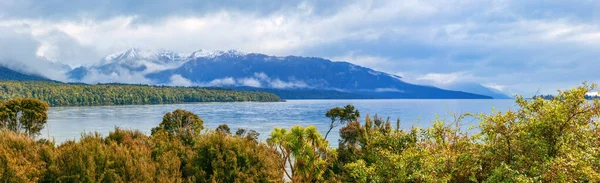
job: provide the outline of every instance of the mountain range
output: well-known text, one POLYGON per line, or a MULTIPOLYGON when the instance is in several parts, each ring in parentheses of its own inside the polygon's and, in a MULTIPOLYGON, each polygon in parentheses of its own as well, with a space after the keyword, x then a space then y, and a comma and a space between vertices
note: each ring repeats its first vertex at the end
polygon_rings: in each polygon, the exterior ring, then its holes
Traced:
POLYGON ((233 50, 227 51, 211 51, 199 50, 189 54, 182 54, 164 50, 154 51, 143 50, 138 48, 134 48, 106 56, 98 64, 73 69, 67 73, 70 82, 99 83, 129 83, 180 86, 203 86, 233 88, 241 90, 266 91, 281 95, 284 99, 313 98, 386 98, 469 99, 502 98, 507 96, 483 86, 475 88, 477 93, 461 92, 462 88, 447 88, 443 89, 431 86, 411 84, 406 82, 399 76, 378 71, 346 62, 336 62, 322 58, 291 56, 280 57, 256 53, 246 53, 233 50))

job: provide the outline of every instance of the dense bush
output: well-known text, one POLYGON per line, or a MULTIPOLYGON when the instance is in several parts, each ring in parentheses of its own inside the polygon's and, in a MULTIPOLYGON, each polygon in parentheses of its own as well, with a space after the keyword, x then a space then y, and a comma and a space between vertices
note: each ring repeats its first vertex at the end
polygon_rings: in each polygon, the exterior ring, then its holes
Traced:
POLYGON ((520 97, 516 101, 518 109, 504 112, 494 111, 489 114, 457 114, 451 121, 438 119, 428 128, 399 129, 400 121, 395 122, 376 116, 366 115, 364 123, 358 120, 359 112, 352 106, 332 109, 326 116, 331 118, 331 126, 346 124, 340 130, 340 140, 337 148, 332 148, 314 126, 305 127, 295 126, 289 129, 275 128, 266 143, 257 141, 258 132, 241 129, 232 134, 228 126, 222 125, 215 130, 203 130, 203 121, 191 112, 179 110, 167 114, 159 126, 153 129, 151 137, 136 131, 117 129, 106 137, 93 133, 83 135, 79 141, 69 141, 57 146, 44 139, 36 141, 28 134, 7 127, 0 131, 0 182, 282 182, 286 180, 297 182, 600 182, 600 101, 585 99, 585 94, 595 86, 586 86, 563 92, 549 100, 541 98, 526 100, 520 97), (473 130, 466 130, 462 121, 467 118, 477 118, 481 123, 473 130))
POLYGON ((138 131, 125 130, 117 128, 106 137, 93 133, 83 134, 79 141, 68 141, 55 147, 53 143, 44 139, 37 141, 31 136, 24 133, 5 130, 0 130, 0 182, 283 182, 283 172, 279 167, 280 160, 277 151, 263 143, 256 141, 258 133, 243 133, 239 135, 233 135, 218 131, 206 131, 202 133, 190 133, 203 128, 201 120, 198 116, 186 111, 178 110, 165 116, 164 120, 153 132, 152 136, 148 136, 138 131))
POLYGON ((189 87, 178 87, 135 85, 113 84, 100 84, 96 85, 76 84, 67 84, 54 82, 32 81, 19 82, 17 81, 0 81, 0 100, 5 100, 17 98, 35 98, 46 102, 52 106, 69 106, 112 105, 130 105, 153 104, 166 104, 196 102, 238 102, 249 101, 272 102, 280 101, 280 98, 274 94, 261 92, 239 91, 228 89, 211 88, 189 87))

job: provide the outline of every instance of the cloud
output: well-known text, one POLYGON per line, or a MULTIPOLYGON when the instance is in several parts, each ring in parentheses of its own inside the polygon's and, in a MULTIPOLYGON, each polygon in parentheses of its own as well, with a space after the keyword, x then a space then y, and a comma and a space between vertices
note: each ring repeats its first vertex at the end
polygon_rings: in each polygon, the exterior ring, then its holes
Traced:
POLYGON ((208 83, 209 86, 232 86, 236 84, 236 80, 231 77, 225 77, 227 78, 215 79, 213 80, 208 83))
POLYGON ((169 85, 172 86, 183 86, 187 87, 192 86, 195 84, 188 79, 178 74, 175 74, 171 76, 169 85))
POLYGON ((269 82, 269 86, 273 87, 274 88, 281 88, 279 89, 288 88, 305 88, 309 86, 305 83, 301 81, 292 81, 286 82, 279 79, 275 79, 270 81, 269 82))
POLYGON ((260 87, 261 87, 261 82, 254 78, 242 78, 236 79, 232 77, 228 77, 217 79, 215 79, 209 82, 203 83, 196 83, 178 74, 175 74, 171 76, 170 81, 171 82, 166 85, 173 86, 184 86, 188 87, 192 86, 213 87, 241 86, 260 87))
POLYGON ((52 20, 69 20, 75 18, 83 17, 96 20, 110 19, 112 17, 122 15, 139 16, 144 18, 144 20, 161 18, 172 15, 189 16, 202 16, 208 13, 224 10, 237 11, 260 15, 267 15, 271 13, 287 10, 292 10, 299 9, 307 12, 319 14, 325 14, 330 12, 343 5, 345 1, 334 0, 330 1, 306 0, 271 1, 261 0, 240 0, 218 1, 187 1, 181 0, 169 1, 151 0, 142 2, 136 1, 117 1, 107 0, 85 1, 74 1, 67 3, 60 0, 49 0, 40 2, 32 0, 8 0, 0 3, 0 17, 13 18, 47 19, 52 20))
MULTIPOLYGON (((121 69, 111 73, 103 73, 96 70, 90 70, 86 76, 82 78, 82 82, 87 83, 95 84, 100 83, 116 83, 139 84, 152 84, 152 81, 146 78, 142 73, 128 71, 130 70, 121 69)), ((173 79, 173 77, 170 78, 173 79)))
POLYGON ((254 78, 241 78, 243 79, 238 79, 237 82, 239 85, 245 86, 256 87, 261 87, 262 85, 259 80, 258 80, 254 78))
POLYGON ((491 84, 483 84, 483 86, 494 89, 500 91, 505 91, 507 87, 503 85, 491 84))
POLYGON ((258 72, 260 73, 254 73, 255 78, 260 79, 258 80, 263 80, 267 81, 271 79, 263 72, 258 72))
POLYGON ((41 43, 34 38, 33 35, 29 34, 27 27, 20 27, 20 29, 13 29, 1 26, 0 27, 0 65, 19 71, 30 74, 34 74, 61 81, 65 81, 66 78, 60 64, 55 63, 37 55, 36 53, 40 47, 41 43))
POLYGON ((376 87, 375 92, 403 92, 403 91, 396 88, 377 88, 376 87))
POLYGON ((454 84, 458 82, 469 82, 473 80, 474 76, 471 74, 464 72, 456 72, 452 73, 429 73, 425 75, 417 77, 416 80, 418 82, 432 83, 434 85, 447 85, 454 84))
POLYGON ((192 82, 188 79, 176 74, 172 76, 168 85, 175 86, 212 86, 217 87, 238 86, 261 87, 277 88, 281 89, 294 88, 307 88, 309 87, 305 82, 296 80, 284 81, 278 78, 273 79, 264 73, 260 72, 261 73, 254 73, 252 77, 240 77, 242 78, 227 77, 216 79, 208 82, 196 83, 192 82))
POLYGON ((283 89, 288 88, 308 88, 309 86, 304 82, 291 79, 288 82, 280 80, 282 79, 276 78, 274 79, 269 77, 268 75, 262 72, 258 72, 260 73, 254 73, 255 80, 265 82, 268 87, 275 88, 283 89))
MULTIPOLYGON (((399 1, 391 0, 373 1, 369 0, 333 1, 298 0, 276 2, 259 0, 243 1, 153 1, 145 3, 109 0, 60 2, 53 0, 40 2, 27 0, 17 1, 0 1, 0 27, 4 29, 0 47, 11 51, 0 50, 0 58, 11 58, 13 65, 26 65, 31 62, 47 63, 49 59, 74 66, 96 64, 103 56, 135 46, 143 46, 151 49, 166 48, 178 52, 191 52, 198 49, 221 50, 238 49, 249 52, 258 52, 273 55, 291 55, 314 56, 350 62, 390 73, 401 73, 407 81, 449 83, 451 77, 457 76, 447 73, 467 73, 472 82, 499 85, 505 90, 525 94, 537 91, 547 93, 579 85, 583 81, 598 82, 595 69, 600 47, 600 26, 597 21, 599 3, 594 1, 567 2, 563 1, 461 1, 455 0, 399 1), (44 61, 40 56, 49 58, 44 61)), ((282 78, 266 82, 264 77, 253 77, 264 86, 270 85, 285 86, 302 86, 302 82, 282 78)), ((34 72, 47 74, 54 78, 60 78, 60 74, 48 74, 47 70, 36 69, 40 63, 21 67, 34 72)), ((242 83, 257 85, 251 79, 242 83)), ((237 83, 244 78, 231 78, 237 83)))
POLYGON ((388 58, 386 58, 369 55, 364 55, 357 53, 353 51, 348 51, 350 52, 345 53, 345 55, 340 56, 336 56, 329 59, 336 61, 344 61, 348 62, 365 67, 380 71, 391 73, 397 72, 397 70, 393 69, 394 64, 396 63, 388 58))

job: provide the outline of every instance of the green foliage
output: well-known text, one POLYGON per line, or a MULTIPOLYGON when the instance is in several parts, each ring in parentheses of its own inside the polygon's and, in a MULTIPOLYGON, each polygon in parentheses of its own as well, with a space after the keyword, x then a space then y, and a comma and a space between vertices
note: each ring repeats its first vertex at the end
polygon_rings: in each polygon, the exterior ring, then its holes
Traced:
POLYGON ((548 100, 541 98, 526 100, 521 97, 516 98, 519 110, 476 115, 467 114, 455 115, 455 119, 450 124, 444 120, 434 120, 432 126, 427 129, 414 128, 406 131, 397 128, 391 131, 390 122, 377 117, 371 119, 367 116, 364 125, 357 121, 350 122, 340 130, 341 141, 338 149, 339 155, 334 169, 342 180, 350 182, 596 182, 600 181, 600 134, 598 118, 600 114, 600 103, 597 99, 586 100, 585 94, 596 87, 586 85, 569 91, 559 92, 558 96, 548 100), (466 117, 474 117, 482 121, 475 133, 471 134, 461 130, 462 122, 466 117))
POLYGON ((55 175, 58 182, 149 182, 153 181, 157 167, 152 158, 150 142, 147 136, 137 131, 129 131, 117 129, 106 138, 102 138, 98 133, 84 134, 79 142, 70 141, 59 146, 56 153, 55 166, 60 168, 50 174, 55 175))
POLYGON ((137 85, 111 84, 88 85, 82 84, 66 84, 54 82, 30 81, 21 82, 13 81, 0 81, 0 100, 5 100, 19 98, 35 98, 46 102, 52 106, 83 106, 106 105, 132 105, 155 104, 192 103, 193 102, 240 102, 249 101, 272 102, 280 101, 279 97, 270 93, 258 92, 238 91, 227 89, 211 88, 189 87, 173 87, 159 86, 137 85))
POLYGON ((227 134, 231 134, 231 132, 229 126, 225 124, 221 124, 223 125, 219 125, 216 130, 217 132, 221 132, 227 134))
POLYGON ((562 92, 552 99, 537 98, 532 100, 517 97, 518 109, 504 112, 494 111, 489 114, 455 114, 453 120, 435 119, 429 128, 399 129, 399 119, 394 129, 389 119, 367 115, 363 124, 358 119, 358 110, 348 107, 356 117, 343 117, 343 108, 334 108, 330 116, 347 125, 340 129, 340 141, 337 149, 331 148, 314 126, 305 127, 295 126, 289 129, 277 128, 273 130, 266 144, 257 140, 259 134, 251 130, 239 129, 233 135, 227 125, 221 125, 215 130, 203 130, 203 122, 199 117, 187 111, 179 110, 167 114, 159 126, 154 128, 151 137, 137 131, 116 129, 105 138, 96 133, 84 134, 79 141, 69 141, 57 146, 44 139, 35 141, 29 130, 13 130, 9 122, 15 118, 14 109, 22 111, 18 118, 45 119, 42 114, 26 115, 28 111, 46 113, 35 101, 23 102, 27 99, 2 102, 0 113, 4 120, 0 132, 0 182, 281 182, 285 180, 296 182, 600 182, 600 103, 598 99, 586 100, 585 95, 596 86, 584 86, 562 92), (474 118, 480 121, 478 129, 465 131, 463 121, 468 118, 474 118))
POLYGON ((47 121, 47 112, 49 108, 48 104, 36 99, 21 99, 19 98, 6 101, 0 101, 0 130, 5 129, 10 130, 16 132, 24 132, 31 136, 35 136, 39 134, 41 130, 44 126, 47 121))
POLYGON ((489 164, 484 173, 490 172, 492 180, 500 178, 515 177, 506 175, 515 175, 528 178, 533 181, 556 182, 596 182, 600 181, 599 137, 598 120, 600 113, 600 103, 598 99, 586 100, 585 96, 588 91, 594 89, 596 85, 586 86, 567 91, 559 91, 558 95, 548 100, 542 98, 538 98, 528 101, 521 97, 516 100, 519 107, 518 111, 496 112, 490 115, 481 115, 482 143, 486 146, 482 151, 482 158, 489 164))
POLYGON ((171 136, 175 136, 179 138, 188 144, 192 144, 195 137, 200 134, 203 129, 203 120, 193 113, 185 110, 178 109, 172 112, 169 112, 164 116, 162 121, 158 127, 152 129, 152 135, 160 131, 164 131, 171 136))
POLYGON ((222 133, 209 133, 200 138, 193 150, 196 154, 193 158, 192 166, 201 168, 198 173, 200 176, 199 182, 281 182, 283 179, 283 170, 279 168, 279 162, 281 161, 277 155, 277 151, 263 143, 258 142, 248 138, 242 138, 222 133))
POLYGON ((283 171, 279 166, 280 161, 277 150, 263 143, 256 140, 258 133, 246 133, 236 136, 220 132, 211 132, 201 133, 202 128, 202 120, 197 116, 186 111, 179 110, 169 114, 165 115, 165 119, 152 135, 148 136, 138 131, 124 130, 117 128, 106 137, 96 133, 83 134, 79 141, 68 141, 56 147, 53 143, 46 140, 35 141, 32 137, 23 133, 4 130, 0 130, 0 182, 283 182, 283 171))
POLYGON ((289 130, 280 128, 275 128, 267 141, 270 146, 278 150, 281 154, 282 161, 279 164, 279 168, 284 171, 287 177, 294 182, 320 182, 327 181, 326 176, 329 168, 336 156, 336 152, 329 149, 327 141, 323 139, 314 126, 305 127, 295 126, 289 130), (290 171, 285 170, 289 167, 290 171))
POLYGON ((327 132, 324 138, 325 139, 326 139, 331 130, 336 127, 340 124, 344 124, 352 121, 356 121, 360 116, 359 110, 358 112, 353 105, 346 105, 344 108, 336 107, 329 110, 325 115, 327 117, 331 119, 329 130, 327 132))

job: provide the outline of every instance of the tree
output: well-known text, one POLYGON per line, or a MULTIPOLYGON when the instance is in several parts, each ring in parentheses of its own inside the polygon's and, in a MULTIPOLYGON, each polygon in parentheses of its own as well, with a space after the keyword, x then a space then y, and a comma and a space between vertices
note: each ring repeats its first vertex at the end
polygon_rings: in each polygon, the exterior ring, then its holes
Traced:
POLYGON ((196 182, 283 182, 283 170, 279 168, 280 159, 276 150, 263 143, 257 143, 254 141, 243 137, 233 136, 221 132, 213 133, 202 134, 194 146, 193 151, 195 154, 192 159, 191 164, 198 172, 196 178, 196 182))
POLYGON ((43 128, 47 121, 48 116, 47 112, 49 108, 48 104, 39 100, 35 99, 14 99, 3 102, 0 102, 0 129, 4 128, 12 131, 19 132, 23 131, 24 132, 31 136, 39 135, 40 132, 43 128))
POLYGON ((556 97, 546 98, 539 98, 528 100, 518 96, 516 102, 520 108, 515 111, 499 112, 488 115, 482 115, 481 131, 482 142, 486 145, 481 154, 489 168, 485 170, 489 181, 518 181, 517 178, 525 178, 531 181, 552 182, 595 182, 600 181, 600 171, 598 155, 600 151, 597 147, 600 145, 598 117, 600 113, 600 103, 599 99, 587 100, 585 95, 596 88, 594 84, 586 85, 566 91, 560 91, 556 97))
POLYGON ((331 161, 335 159, 335 151, 330 151, 327 141, 323 139, 314 126, 310 126, 305 128, 300 126, 294 126, 289 130, 281 128, 276 128, 272 131, 271 136, 267 141, 270 146, 280 151, 282 160, 279 166, 285 173, 288 178, 294 182, 321 182, 325 181, 326 176, 329 167, 332 163, 331 161), (286 171, 288 166, 291 171, 286 171))
POLYGON ((344 124, 352 121, 356 121, 360 116, 359 110, 358 112, 353 105, 346 105, 344 108, 336 107, 329 110, 325 115, 327 117, 331 119, 330 125, 328 130, 324 138, 325 140, 331 131, 331 130, 341 124, 344 124))
POLYGON ((245 138, 249 140, 256 141, 258 141, 258 138, 260 135, 261 134, 254 130, 249 130, 242 128, 241 128, 237 130, 235 136, 238 137, 245 138))
POLYGON ((223 124, 222 124, 220 125, 216 128, 217 133, 218 132, 222 132, 226 134, 231 134, 230 129, 228 126, 229 125, 223 124))
POLYGON ((162 121, 158 127, 152 129, 152 134, 154 134, 161 130, 166 132, 172 136, 176 136, 182 139, 186 143, 192 144, 193 140, 193 137, 198 136, 203 129, 203 120, 198 116, 191 112, 180 109, 168 113, 164 116, 162 121))

